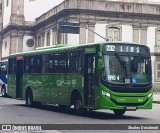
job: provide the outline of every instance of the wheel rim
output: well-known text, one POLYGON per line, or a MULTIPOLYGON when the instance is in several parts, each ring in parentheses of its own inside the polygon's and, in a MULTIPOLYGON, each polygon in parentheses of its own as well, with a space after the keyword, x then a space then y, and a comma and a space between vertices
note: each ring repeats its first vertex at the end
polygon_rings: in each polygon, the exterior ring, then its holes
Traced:
POLYGON ((75 109, 77 110, 81 109, 82 104, 81 101, 82 100, 77 100, 75 104, 75 109))
POLYGON ((27 101, 28 105, 30 105, 31 104, 30 97, 31 96, 28 96, 27 101))
POLYGON ((30 106, 32 102, 31 99, 31 95, 32 94, 28 93, 27 100, 27 104, 30 106))
POLYGON ((2 88, 2 96, 6 95, 5 94, 5 90, 6 89, 2 88))

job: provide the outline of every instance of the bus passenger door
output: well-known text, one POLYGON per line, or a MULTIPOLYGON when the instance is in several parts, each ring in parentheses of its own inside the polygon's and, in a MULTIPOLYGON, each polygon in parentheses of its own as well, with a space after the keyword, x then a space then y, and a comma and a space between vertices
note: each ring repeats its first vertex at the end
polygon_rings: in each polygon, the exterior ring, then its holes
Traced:
POLYGON ((23 98, 23 85, 22 87, 23 81, 23 57, 17 57, 16 60, 16 98, 23 98))
POLYGON ((85 55, 84 70, 84 105, 87 107, 94 107, 94 103, 95 91, 95 54, 87 54, 85 55))

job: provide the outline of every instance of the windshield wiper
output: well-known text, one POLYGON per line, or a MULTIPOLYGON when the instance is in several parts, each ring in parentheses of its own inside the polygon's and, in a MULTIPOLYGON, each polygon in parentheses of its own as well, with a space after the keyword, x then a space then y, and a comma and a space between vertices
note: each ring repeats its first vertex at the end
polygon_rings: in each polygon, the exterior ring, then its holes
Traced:
POLYGON ((115 55, 118 61, 122 67, 123 68, 127 69, 126 68, 126 67, 123 62, 120 58, 120 55, 117 53, 115 53, 115 55))

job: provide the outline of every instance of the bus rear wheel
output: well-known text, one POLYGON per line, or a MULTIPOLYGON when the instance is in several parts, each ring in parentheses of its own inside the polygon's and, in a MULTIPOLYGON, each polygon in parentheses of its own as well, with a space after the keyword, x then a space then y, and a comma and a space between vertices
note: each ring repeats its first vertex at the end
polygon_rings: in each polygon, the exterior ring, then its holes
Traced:
POLYGON ((114 113, 116 114, 114 115, 121 116, 127 111, 123 110, 113 110, 114 113))
POLYGON ((32 107, 33 105, 33 95, 31 90, 28 90, 26 94, 26 104, 28 107, 32 107))
POLYGON ((5 97, 6 95, 6 88, 3 86, 1 91, 2 97, 5 97))
POLYGON ((84 109, 82 107, 82 100, 80 99, 76 99, 74 103, 74 108, 76 116, 77 115, 83 115, 84 111, 84 109))

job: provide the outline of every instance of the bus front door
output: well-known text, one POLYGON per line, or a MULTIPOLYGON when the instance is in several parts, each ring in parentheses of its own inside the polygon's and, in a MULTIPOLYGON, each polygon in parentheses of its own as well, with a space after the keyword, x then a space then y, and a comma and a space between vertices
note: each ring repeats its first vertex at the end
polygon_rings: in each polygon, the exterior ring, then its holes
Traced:
POLYGON ((22 93, 23 93, 22 89, 23 75, 23 60, 17 60, 16 63, 16 98, 22 98, 22 93))
POLYGON ((95 54, 87 54, 85 55, 84 70, 84 105, 87 107, 92 107, 90 108, 94 107, 95 87, 95 54))

